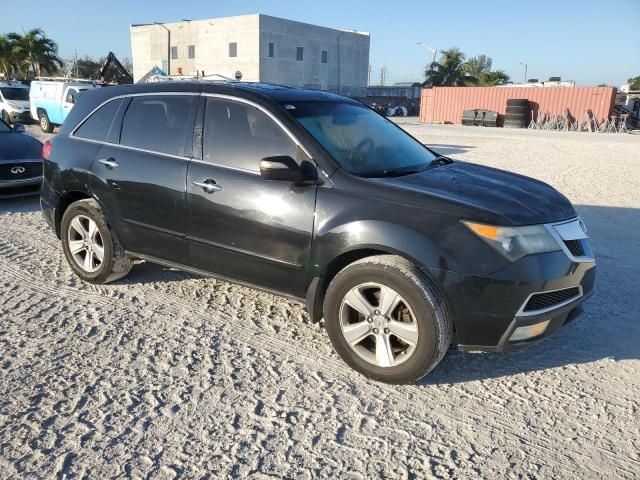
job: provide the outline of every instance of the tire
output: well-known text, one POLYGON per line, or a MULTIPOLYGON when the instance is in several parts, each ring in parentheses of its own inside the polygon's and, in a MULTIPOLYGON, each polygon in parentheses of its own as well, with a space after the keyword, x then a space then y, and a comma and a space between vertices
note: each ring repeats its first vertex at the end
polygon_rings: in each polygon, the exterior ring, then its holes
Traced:
POLYGON ((336 352, 350 367, 369 378, 387 383, 398 384, 414 382, 429 373, 441 360, 450 346, 452 335, 452 322, 443 297, 423 273, 413 263, 392 254, 363 258, 347 266, 336 275, 327 289, 323 307, 326 331, 336 352), (380 302, 380 297, 391 298, 388 292, 398 294, 400 299, 396 305, 386 312, 374 313, 385 309, 384 302, 380 302), (360 306, 360 312, 351 305, 364 298, 367 303, 360 306), (409 341, 403 343, 396 332, 409 341), (377 345, 391 347, 379 351, 377 345), (366 317, 361 311, 365 310, 371 313, 366 317))
POLYGON ((506 115, 517 114, 529 114, 530 110, 529 106, 507 106, 506 109, 506 115))
POLYGON ((39 123, 41 128, 43 132, 48 133, 52 133, 54 128, 50 121, 48 116, 46 112, 41 112, 38 117, 39 117, 39 123))
POLYGON ((9 115, 6 111, 2 111, 2 119, 7 125, 11 125, 11 123, 12 123, 9 115))
POLYGON ((516 121, 516 122, 521 121, 519 122, 525 121, 529 121, 530 119, 530 114, 528 113, 518 113, 516 114, 509 114, 505 115, 505 120, 516 121))
POLYGON ((529 123, 530 122, 525 122, 513 120, 505 120, 503 127, 506 128, 527 128, 529 123))
POLYGON ((120 243, 116 233, 109 223, 100 205, 94 199, 84 199, 71 204, 64 213, 61 223, 61 237, 63 250, 68 263, 76 274, 85 281, 96 284, 105 284, 122 278, 128 274, 133 265, 132 260, 126 256, 124 248, 120 243), (72 245, 80 250, 72 252, 72 246, 71 242, 80 242, 72 245), (89 247, 83 239, 90 238, 89 247), (94 222, 94 229, 90 227, 90 222, 94 222), (89 255, 92 257, 90 262, 86 262, 89 255), (100 246, 102 253, 102 259, 100 259, 100 246), (98 233, 89 234, 93 231, 98 233))
POLYGON ((507 104, 506 102, 507 107, 512 106, 524 106, 529 107, 530 103, 528 99, 507 99, 507 104))

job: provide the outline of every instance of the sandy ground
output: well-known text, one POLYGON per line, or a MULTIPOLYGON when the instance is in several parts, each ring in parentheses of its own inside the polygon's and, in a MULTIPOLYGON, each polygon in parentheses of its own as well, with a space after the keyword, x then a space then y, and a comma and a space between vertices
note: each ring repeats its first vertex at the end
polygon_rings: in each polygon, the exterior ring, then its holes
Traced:
POLYGON ((635 136, 499 130, 446 126, 418 126, 408 120, 404 128, 448 156, 521 172, 547 181, 571 198, 590 229, 599 269, 596 295, 586 303, 584 315, 553 337, 522 352, 503 354, 466 354, 451 351, 436 370, 418 385, 396 387, 370 382, 347 368, 332 350, 322 326, 310 323, 302 305, 249 289, 140 262, 126 279, 105 287, 82 283, 66 265, 58 240, 41 219, 36 199, 2 201, 0 210, 0 478, 66 479, 143 478, 314 477, 363 478, 638 478, 640 474, 640 255, 640 138, 635 136))

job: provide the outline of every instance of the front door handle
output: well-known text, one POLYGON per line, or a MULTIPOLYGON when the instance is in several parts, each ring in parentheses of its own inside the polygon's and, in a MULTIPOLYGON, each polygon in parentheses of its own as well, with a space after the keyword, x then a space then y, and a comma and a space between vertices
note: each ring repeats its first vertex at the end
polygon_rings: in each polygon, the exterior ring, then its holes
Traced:
POLYGON ((206 192, 204 193, 210 194, 221 191, 223 187, 215 182, 216 181, 212 179, 208 179, 203 182, 193 181, 193 185, 201 188, 206 192))
POLYGON ((118 167, 119 165, 117 161, 115 159, 111 158, 106 158, 108 159, 99 159, 98 162, 104 165, 109 169, 113 169, 118 167))

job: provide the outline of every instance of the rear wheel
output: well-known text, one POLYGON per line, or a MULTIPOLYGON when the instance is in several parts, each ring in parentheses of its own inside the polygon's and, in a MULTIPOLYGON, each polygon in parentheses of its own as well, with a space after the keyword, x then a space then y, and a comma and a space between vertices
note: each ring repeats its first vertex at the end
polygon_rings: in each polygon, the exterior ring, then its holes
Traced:
POLYGON ((436 366, 449 348, 452 334, 452 325, 443 299, 423 273, 409 261, 397 256, 385 255, 365 258, 348 266, 336 275, 325 294, 324 313, 326 330, 336 351, 347 364, 367 377, 389 383, 403 383, 412 382, 424 376, 436 366))
POLYGON ((41 112, 39 115, 39 123, 41 128, 43 132, 50 133, 54 132, 53 131, 53 125, 52 125, 46 112, 41 112))
POLYGON ((88 282, 99 284, 112 282, 127 275, 132 268, 133 262, 128 258, 113 229, 109 224, 99 204, 94 199, 84 199, 76 202, 69 206, 63 216, 61 224, 61 234, 63 250, 70 266, 79 277, 88 282))

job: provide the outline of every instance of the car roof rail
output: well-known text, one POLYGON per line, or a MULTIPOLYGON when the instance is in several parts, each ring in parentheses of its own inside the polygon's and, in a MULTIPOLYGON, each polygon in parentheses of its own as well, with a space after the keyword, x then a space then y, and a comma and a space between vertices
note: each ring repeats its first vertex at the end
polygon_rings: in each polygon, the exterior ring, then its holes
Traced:
POLYGON ((82 78, 66 77, 48 77, 36 77, 36 81, 58 81, 67 82, 88 83, 92 83, 92 84, 96 83, 96 80, 82 78))

